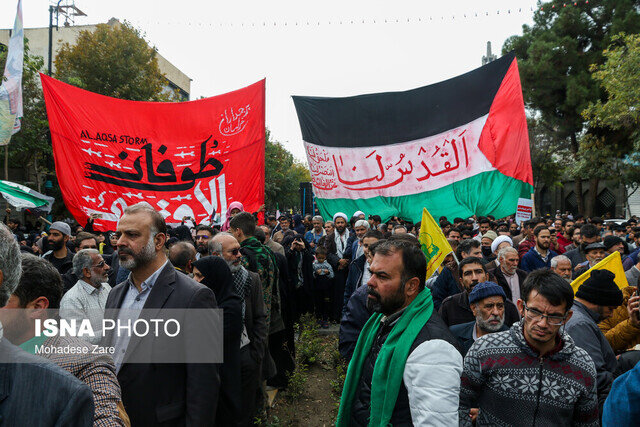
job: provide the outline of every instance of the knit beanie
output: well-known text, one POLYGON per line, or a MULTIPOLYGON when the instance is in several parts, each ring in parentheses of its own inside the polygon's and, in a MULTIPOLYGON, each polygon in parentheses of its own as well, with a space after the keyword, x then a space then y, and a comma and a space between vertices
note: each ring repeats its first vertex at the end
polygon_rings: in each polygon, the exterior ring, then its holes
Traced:
POLYGON ((614 281, 615 277, 614 273, 607 270, 593 270, 590 276, 579 288, 575 295, 577 297, 585 300, 593 304, 601 306, 618 306, 622 304, 623 300, 623 296, 622 292, 614 281))
POLYGON ((487 281, 485 282, 481 282, 474 286, 472 290, 469 294, 469 303, 471 304, 489 297, 494 296, 501 296, 506 300, 506 295, 502 287, 495 283, 496 282, 487 281))

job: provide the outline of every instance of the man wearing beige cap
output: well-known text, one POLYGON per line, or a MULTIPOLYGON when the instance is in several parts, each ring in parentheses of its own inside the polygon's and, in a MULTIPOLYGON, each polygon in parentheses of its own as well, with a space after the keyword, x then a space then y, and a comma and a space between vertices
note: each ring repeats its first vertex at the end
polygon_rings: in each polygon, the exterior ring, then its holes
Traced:
POLYGON ((66 223, 61 221, 57 221, 50 226, 48 240, 51 250, 44 254, 43 258, 50 262, 58 271, 63 276, 73 265, 73 254, 66 246, 71 234, 71 227, 66 223))

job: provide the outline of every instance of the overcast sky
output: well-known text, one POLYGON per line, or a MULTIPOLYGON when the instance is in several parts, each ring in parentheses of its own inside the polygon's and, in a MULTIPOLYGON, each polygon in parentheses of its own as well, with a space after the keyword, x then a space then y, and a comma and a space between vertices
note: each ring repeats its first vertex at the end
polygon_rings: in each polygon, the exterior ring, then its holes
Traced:
MULTIPOLYGON (((192 79, 191 99, 220 94, 243 87, 263 78, 267 78, 267 124, 274 138, 282 142, 298 159, 306 161, 299 126, 290 95, 341 96, 409 89, 437 82, 469 71, 479 66, 488 41, 492 42, 494 52, 499 54, 506 37, 522 33, 522 24, 531 24, 536 0, 461 0, 433 1, 329 0, 314 2, 288 0, 223 2, 215 0, 170 1, 166 0, 77 0, 75 5, 89 16, 76 19, 76 24, 102 23, 113 17, 131 22, 145 33, 147 39, 166 58, 192 79)), ((48 26, 48 0, 22 0, 25 28, 48 26)), ((1 0, 0 5, 0 28, 12 28, 17 0, 1 0)))

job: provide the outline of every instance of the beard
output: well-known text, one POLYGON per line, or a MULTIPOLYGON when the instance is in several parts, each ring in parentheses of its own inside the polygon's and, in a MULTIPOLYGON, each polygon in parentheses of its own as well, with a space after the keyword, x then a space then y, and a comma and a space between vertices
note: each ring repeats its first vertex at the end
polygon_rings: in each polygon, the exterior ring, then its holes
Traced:
POLYGON ((227 262, 228 266, 231 271, 231 273, 235 275, 237 272, 241 270, 242 266, 240 262, 235 263, 235 261, 231 261, 225 260, 227 262))
POLYGON ((196 247, 197 252, 204 256, 206 256, 208 253, 208 244, 206 243, 204 244, 198 243, 196 247))
POLYGON ((544 242, 538 242, 537 244, 541 249, 548 250, 550 247, 550 243, 544 242))
POLYGON ((119 255, 120 265, 129 270, 134 270, 138 267, 151 261, 156 257, 154 238, 153 234, 149 239, 148 243, 137 253, 135 253, 131 250, 127 248, 120 249, 118 253, 119 255), (130 256, 124 260, 121 256, 126 254, 130 256))
POLYGON ((404 282, 395 294, 384 300, 382 298, 378 293, 370 288, 367 290, 367 294, 372 296, 375 298, 367 298, 366 306, 370 310, 377 313, 381 313, 387 316, 396 312, 405 304, 404 287, 404 282))
POLYGON ((56 241, 49 240, 49 243, 54 251, 57 251, 63 248, 64 244, 64 240, 60 240, 56 241))
POLYGON ((504 323, 504 316, 501 317, 492 315, 489 319, 485 320, 483 319, 481 314, 476 315, 476 322, 479 328, 485 332, 491 333, 499 331, 502 327, 504 323), (489 321, 495 321, 496 320, 500 322, 493 324, 489 321))
POLYGON ((103 283, 107 282, 108 278, 108 276, 106 275, 96 275, 92 274, 91 280, 91 284, 96 287, 97 287, 103 283))

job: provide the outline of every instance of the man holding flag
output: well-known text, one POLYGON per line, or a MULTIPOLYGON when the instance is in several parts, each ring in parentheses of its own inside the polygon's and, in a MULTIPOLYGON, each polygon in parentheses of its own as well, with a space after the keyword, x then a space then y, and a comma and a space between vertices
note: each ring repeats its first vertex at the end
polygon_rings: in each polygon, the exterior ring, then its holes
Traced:
MULTIPOLYGON (((375 312, 362 329, 347 372, 336 426, 395 425, 411 424, 416 425, 458 425, 459 379, 462 369, 462 358, 456 347, 457 342, 434 309, 430 291, 425 286, 427 263, 425 256, 415 244, 402 239, 391 239, 377 243, 370 268, 372 276, 368 283, 368 304, 375 312)), ((429 246, 430 251, 435 255, 436 248, 429 246)))

